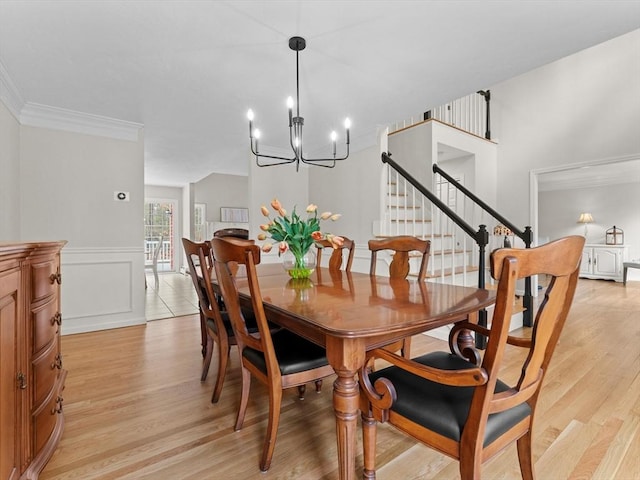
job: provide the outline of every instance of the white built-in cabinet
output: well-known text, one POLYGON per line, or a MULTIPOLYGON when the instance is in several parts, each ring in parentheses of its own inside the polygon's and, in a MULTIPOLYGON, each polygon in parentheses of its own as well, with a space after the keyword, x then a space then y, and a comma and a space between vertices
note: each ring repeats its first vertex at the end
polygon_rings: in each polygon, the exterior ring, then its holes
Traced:
POLYGON ((619 282, 623 282, 623 262, 625 261, 627 252, 627 246, 621 245, 587 244, 584 248, 581 264, 580 273, 580 277, 584 278, 601 279, 611 279, 619 282))

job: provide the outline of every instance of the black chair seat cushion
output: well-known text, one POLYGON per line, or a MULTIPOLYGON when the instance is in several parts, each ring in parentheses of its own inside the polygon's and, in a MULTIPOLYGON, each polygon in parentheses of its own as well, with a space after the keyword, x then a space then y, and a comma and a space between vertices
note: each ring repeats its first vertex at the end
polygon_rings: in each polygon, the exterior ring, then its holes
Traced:
MULTIPOLYGON (((249 333, 256 333, 259 331, 253 311, 249 310, 248 312, 243 310, 243 315, 245 319, 246 326, 249 333)), ((222 320, 228 337, 235 337, 235 334, 233 330, 232 325, 227 312, 221 312, 222 320)), ((217 327, 213 319, 207 318, 206 324, 208 328, 217 333, 217 327)))
MULTIPOLYGON (((416 423, 455 441, 459 441, 468 415, 475 387, 459 387, 444 385, 421 378, 397 367, 392 366, 370 374, 372 383, 381 377, 389 379, 396 389, 397 399, 392 406, 392 410, 416 423)), ((488 446, 511 427, 531 414, 530 406, 526 402, 522 404, 505 411, 489 415, 485 432, 484 447, 488 446)), ((475 366, 459 357, 445 352, 434 352, 412 359, 418 363, 445 370, 456 370, 472 368, 475 366)), ((502 392, 510 388, 498 379, 494 392, 502 392)))
MULTIPOLYGON (((328 364, 325 349, 285 329, 282 329, 272 334, 272 339, 281 374, 285 375, 305 371, 324 366, 328 364)), ((243 356, 262 371, 263 373, 267 374, 266 364, 263 353, 254 349, 246 347, 243 351, 243 356)))

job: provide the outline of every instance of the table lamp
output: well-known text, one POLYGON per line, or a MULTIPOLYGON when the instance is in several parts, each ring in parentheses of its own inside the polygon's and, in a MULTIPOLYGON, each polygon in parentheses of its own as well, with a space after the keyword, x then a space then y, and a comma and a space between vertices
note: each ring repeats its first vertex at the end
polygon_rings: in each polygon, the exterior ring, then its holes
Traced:
POLYGON ((581 223, 585 225, 584 237, 587 238, 588 228, 588 224, 594 222, 594 220, 591 214, 589 213, 581 213, 577 223, 581 223))

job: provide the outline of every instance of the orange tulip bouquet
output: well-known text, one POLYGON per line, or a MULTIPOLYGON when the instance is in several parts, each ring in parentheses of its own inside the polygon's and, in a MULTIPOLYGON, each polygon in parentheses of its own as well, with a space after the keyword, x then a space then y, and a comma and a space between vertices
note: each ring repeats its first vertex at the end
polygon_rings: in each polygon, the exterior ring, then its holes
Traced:
POLYGON ((272 199, 271 206, 277 214, 272 220, 270 210, 265 205, 261 206, 261 213, 270 220, 269 222, 260 226, 263 233, 258 234, 258 240, 264 241, 269 237, 273 242, 263 243, 262 250, 267 253, 272 250, 274 242, 279 242, 279 255, 288 254, 292 258, 288 261, 286 256, 283 264, 292 278, 308 278, 315 269, 315 256, 310 250, 315 241, 326 239, 336 248, 341 246, 343 242, 342 237, 323 233, 320 228, 320 222, 324 220, 336 221, 342 215, 325 212, 318 216, 317 205, 311 204, 306 207, 307 218, 303 219, 296 211, 295 206, 290 216, 277 199, 272 199))

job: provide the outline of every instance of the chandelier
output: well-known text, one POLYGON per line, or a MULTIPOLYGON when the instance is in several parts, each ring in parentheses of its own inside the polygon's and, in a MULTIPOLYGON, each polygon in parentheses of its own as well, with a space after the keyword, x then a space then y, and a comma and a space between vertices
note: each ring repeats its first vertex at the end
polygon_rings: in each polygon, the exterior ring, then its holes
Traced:
POLYGON ((299 52, 306 48, 306 40, 301 37, 295 36, 289 39, 289 48, 296 52, 296 99, 295 104, 292 97, 288 97, 287 101, 289 128, 289 141, 293 154, 292 158, 273 155, 259 154, 259 147, 260 131, 253 126, 254 113, 250 108, 246 115, 249 121, 249 128, 251 152, 256 158, 256 164, 260 167, 264 167, 295 163, 297 172, 301 163, 329 168, 335 167, 336 161, 345 160, 349 155, 350 133, 350 121, 347 117, 344 122, 346 143, 346 154, 341 157, 336 157, 336 149, 337 135, 335 131, 331 132, 330 138, 332 142, 332 156, 325 158, 305 158, 303 150, 303 131, 304 119, 300 114, 299 89, 299 52), (294 116, 294 105, 296 111, 294 116))

